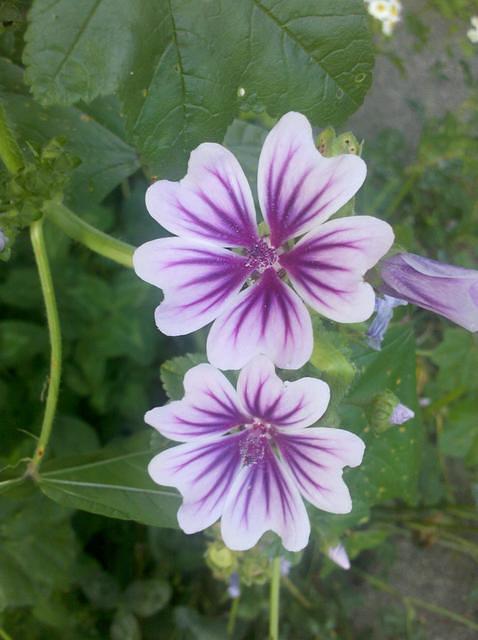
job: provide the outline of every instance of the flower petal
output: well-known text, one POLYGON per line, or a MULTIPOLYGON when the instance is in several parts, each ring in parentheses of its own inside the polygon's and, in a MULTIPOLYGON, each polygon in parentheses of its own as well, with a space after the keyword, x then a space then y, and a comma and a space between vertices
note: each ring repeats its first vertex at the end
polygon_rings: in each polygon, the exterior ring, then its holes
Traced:
POLYGON ((250 188, 242 169, 233 154, 219 144, 211 143, 200 144, 191 154, 187 174, 180 182, 161 180, 150 186, 146 194, 146 205, 149 212, 162 226, 172 233, 187 238, 197 238, 208 241, 220 246, 250 246, 258 238, 254 203, 250 188))
POLYGON ((157 429, 161 434, 170 439, 184 442, 198 438, 222 435, 234 427, 250 422, 241 409, 236 391, 224 375, 209 364, 201 364, 190 369, 184 377, 185 396, 182 400, 172 402, 164 406, 155 408, 147 412, 145 416, 146 423, 157 429))
POLYGON ((280 367, 295 369, 304 365, 312 354, 313 341, 311 320, 307 309, 292 289, 283 283, 272 269, 268 269, 262 275, 259 281, 240 294, 214 323, 208 336, 207 351, 209 362, 221 369, 239 369, 256 355, 265 354, 280 367))
POLYGON ((360 157, 348 154, 330 158, 323 157, 318 151, 315 146, 311 127, 306 117, 298 113, 291 112, 283 116, 267 136, 259 158, 258 181, 259 199, 262 211, 271 231, 271 241, 273 246, 277 247, 290 239, 308 231, 327 219, 354 196, 363 183, 366 175, 366 165, 360 157))
POLYGON ((239 376, 237 390, 242 403, 249 414, 277 427, 301 429, 314 423, 325 413, 330 397, 330 390, 328 385, 319 379, 311 378, 305 378, 292 382, 284 382, 276 375, 274 365, 266 356, 257 356, 243 368, 239 376))
POLYGON ((371 286, 363 281, 362 277, 391 247, 394 237, 392 229, 386 222, 370 216, 352 216, 331 221, 322 225, 319 230, 310 232, 290 251, 280 256, 280 263, 286 270, 290 279, 300 296, 313 308, 326 317, 335 321, 347 323, 364 321, 374 312, 375 295, 371 286))
POLYGON ((206 325, 220 315, 233 297, 238 293, 251 271, 246 265, 246 258, 230 251, 195 240, 184 240, 180 238, 165 238, 148 242, 142 245, 135 251, 133 260, 136 274, 144 280, 164 290, 165 300, 157 307, 155 315, 158 328, 167 335, 183 335, 194 331, 206 325))
POLYGON ((181 528, 187 533, 194 533, 210 526, 221 516, 227 494, 240 467, 241 459, 239 448, 240 434, 236 434, 217 438, 211 438, 184 444, 165 450, 153 458, 148 467, 148 473, 157 484, 176 487, 184 498, 183 503, 178 512, 178 521, 181 528))
POLYGON ((303 496, 316 507, 328 512, 341 514, 350 512, 352 507, 351 497, 348 489, 342 478, 342 471, 344 466, 356 467, 361 463, 365 446, 362 440, 356 435, 345 430, 329 428, 308 428, 299 433, 286 434, 282 433, 275 438, 285 465, 289 470, 303 496))
POLYGON ((298 551, 304 548, 307 544, 310 533, 310 523, 305 507, 292 479, 269 448, 263 462, 241 467, 227 498, 221 522, 222 535, 225 543, 229 548, 236 550, 245 550, 254 546, 266 531, 271 530, 279 535, 285 548, 290 551, 298 551))

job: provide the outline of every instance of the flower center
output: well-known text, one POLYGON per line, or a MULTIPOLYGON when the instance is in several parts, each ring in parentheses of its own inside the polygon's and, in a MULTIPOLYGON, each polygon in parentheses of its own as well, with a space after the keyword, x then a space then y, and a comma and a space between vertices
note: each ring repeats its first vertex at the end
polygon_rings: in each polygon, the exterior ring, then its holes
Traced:
POLYGON ((252 268, 257 272, 262 273, 267 269, 274 266, 278 260, 278 256, 277 251, 270 246, 266 241, 261 239, 248 249, 246 253, 247 260, 246 267, 252 268))
POLYGON ((240 445, 240 453, 243 465, 248 466, 262 462, 266 455, 266 449, 273 434, 273 426, 259 421, 255 421, 250 425, 246 425, 246 434, 240 445))

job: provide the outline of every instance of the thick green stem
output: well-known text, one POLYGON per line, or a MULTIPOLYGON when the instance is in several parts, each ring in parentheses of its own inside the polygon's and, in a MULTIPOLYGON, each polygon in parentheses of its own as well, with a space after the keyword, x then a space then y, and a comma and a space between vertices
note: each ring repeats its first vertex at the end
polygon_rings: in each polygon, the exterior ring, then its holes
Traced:
POLYGON ((279 640, 279 622, 280 600, 281 563, 280 557, 276 557, 272 562, 272 568, 270 588, 269 624, 269 640, 279 640))
POLYGON ((50 342, 51 352, 49 381, 47 397, 41 430, 36 449, 29 467, 29 472, 35 477, 42 460, 51 435, 52 427, 57 405, 61 375, 61 331, 54 289, 43 234, 43 219, 31 224, 30 230, 31 240, 39 275, 46 311, 50 342))
POLYGON ((61 203, 56 201, 50 201, 45 203, 43 208, 45 215, 67 235, 71 238, 81 243, 93 251, 122 265, 131 268, 132 266, 132 256, 135 248, 131 245, 116 239, 109 235, 97 229, 84 221, 61 203))
POLYGON ((6 114, 1 102, 0 104, 0 158, 4 163, 8 171, 13 174, 18 172, 23 166, 23 160, 21 151, 7 123, 6 114))

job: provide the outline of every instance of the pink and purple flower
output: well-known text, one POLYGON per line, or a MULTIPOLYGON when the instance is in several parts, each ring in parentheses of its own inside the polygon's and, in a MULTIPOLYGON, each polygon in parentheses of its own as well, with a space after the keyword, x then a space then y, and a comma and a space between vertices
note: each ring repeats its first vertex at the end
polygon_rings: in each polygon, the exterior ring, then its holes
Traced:
POLYGON ((158 484, 176 487, 183 496, 183 502, 178 512, 178 524, 187 533, 194 533, 209 527, 221 517, 221 531, 225 543, 230 549, 243 550, 253 547, 266 531, 271 530, 281 536, 284 547, 292 552, 306 547, 310 532, 310 524, 303 498, 319 509, 338 514, 349 513, 352 507, 350 493, 341 476, 344 466, 356 467, 362 460, 365 445, 358 436, 345 430, 323 427, 311 427, 324 413, 328 405, 330 393, 327 383, 317 379, 305 378, 292 382, 282 382, 276 374, 273 363, 265 356, 257 356, 239 374, 237 391, 222 373, 209 364, 201 364, 189 370, 184 379, 185 395, 183 399, 149 411, 144 419, 166 437, 183 443, 158 454, 149 464, 149 474, 158 484))
POLYGON ((142 279, 162 289, 165 298, 156 310, 156 325, 166 335, 185 335, 214 321, 207 342, 208 360, 220 369, 239 369, 258 353, 266 354, 281 368, 299 368, 310 358, 313 342, 311 319, 304 302, 322 315, 335 321, 348 323, 366 320, 374 311, 375 293, 362 277, 388 251, 393 241, 393 231, 387 223, 371 216, 355 216, 326 221, 353 197, 365 179, 366 166, 362 159, 351 154, 326 159, 316 149, 310 124, 303 115, 292 112, 285 115, 268 134, 261 152, 258 170, 258 197, 269 232, 266 236, 259 233, 252 193, 239 163, 226 148, 214 143, 201 144, 191 155, 186 177, 178 182, 160 180, 147 189, 146 202, 150 214, 168 231, 179 236, 150 241, 139 247, 134 254, 135 271, 142 279))

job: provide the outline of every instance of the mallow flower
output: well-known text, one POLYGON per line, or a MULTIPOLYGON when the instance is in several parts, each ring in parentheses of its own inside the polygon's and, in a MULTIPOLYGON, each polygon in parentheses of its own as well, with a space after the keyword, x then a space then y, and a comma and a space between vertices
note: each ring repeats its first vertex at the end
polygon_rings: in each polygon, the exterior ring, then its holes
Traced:
POLYGON ((374 312, 375 295, 372 287, 362 277, 389 249, 393 241, 393 231, 387 223, 370 216, 343 217, 332 221, 326 221, 353 197, 365 179, 367 165, 357 156, 348 154, 325 159, 316 149, 310 124, 302 114, 291 112, 282 117, 266 138, 260 155, 258 171, 258 197, 268 231, 264 236, 259 233, 252 193, 240 165, 232 153, 217 143, 203 143, 191 153, 186 177, 178 182, 160 180, 149 187, 145 198, 148 211, 164 228, 178 236, 154 240, 141 245, 134 254, 134 267, 139 277, 163 290, 164 300, 155 311, 157 327, 167 335, 185 335, 214 321, 207 342, 208 360, 220 369, 239 369, 258 353, 267 354, 280 368, 299 368, 311 357, 313 340, 311 319, 304 302, 324 316, 335 321, 347 323, 364 321, 374 312))
POLYGON ((351 497, 342 477, 343 466, 356 467, 362 460, 365 445, 358 436, 346 430, 323 427, 311 427, 324 413, 329 402, 330 393, 327 383, 317 379, 305 378, 291 382, 282 382, 276 374, 273 363, 264 355, 257 356, 240 371, 236 390, 224 375, 210 364, 201 364, 189 370, 184 379, 185 395, 183 399, 151 410, 145 416, 146 421, 166 437, 183 443, 157 454, 148 465, 149 474, 157 484, 176 487, 184 499, 178 513, 179 526, 187 533, 194 533, 209 527, 221 517, 221 532, 225 545, 234 550, 245 550, 254 546, 266 531, 271 530, 279 535, 285 548, 290 551, 298 551, 306 546, 310 532, 310 524, 303 498, 319 509, 336 514, 349 513, 352 507, 351 497))
POLYGON ((459 267, 443 263, 410 253, 399 253, 383 261, 381 267, 381 275, 383 282, 381 288, 384 293, 406 301, 443 316, 472 332, 478 331, 478 271, 459 267))

